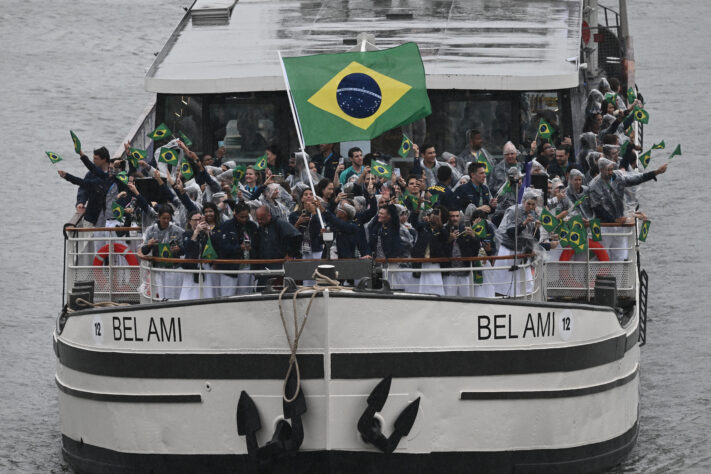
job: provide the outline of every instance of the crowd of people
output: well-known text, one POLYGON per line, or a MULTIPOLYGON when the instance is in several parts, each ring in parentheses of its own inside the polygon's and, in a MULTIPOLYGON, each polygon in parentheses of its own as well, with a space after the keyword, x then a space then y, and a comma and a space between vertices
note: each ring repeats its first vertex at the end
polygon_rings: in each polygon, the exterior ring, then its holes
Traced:
MULTIPOLYGON (((165 143, 153 157, 129 162, 130 144, 126 144, 126 156, 112 161, 106 148, 94 149, 93 160, 78 152, 88 171, 82 179, 60 170, 59 175, 79 187, 76 206, 91 227, 141 226, 143 239, 137 253, 146 256, 208 260, 212 263, 162 263, 167 268, 243 271, 238 273, 206 273, 201 285, 194 273, 161 271, 162 298, 175 299, 222 296, 250 293, 264 285, 264 278, 250 273, 282 266, 278 263, 234 263, 239 260, 392 258, 451 258, 450 262, 424 263, 400 263, 391 276, 391 285, 412 291, 446 295, 490 297, 513 294, 516 277, 511 271, 478 272, 472 268, 511 267, 511 259, 456 260, 465 257, 487 257, 550 252, 560 247, 556 234, 541 227, 539 216, 544 207, 561 221, 575 216, 620 225, 635 217, 646 218, 639 210, 633 187, 666 171, 666 165, 650 171, 641 171, 637 157, 641 148, 634 143, 631 112, 641 104, 638 99, 628 104, 619 90, 619 81, 603 81, 598 94, 591 94, 586 107, 586 124, 576 152, 571 137, 556 131, 548 140, 539 137, 523 150, 508 141, 500 158, 487 153, 479 130, 468 131, 468 146, 458 155, 439 151, 434 143, 413 144, 414 157, 408 158, 408 166, 388 168, 387 157, 353 147, 341 158, 337 144, 323 144, 312 157, 298 151, 287 158, 275 144, 265 148, 266 162, 245 166, 226 157, 224 148, 199 156, 178 138, 165 143), (158 158, 161 149, 174 149, 180 163, 172 166, 158 158), (155 189, 139 191, 136 180, 153 177, 155 189), (542 177, 548 188, 529 187, 529 175, 542 177), (326 229, 335 236, 332 242, 323 238, 326 229)), ((618 236, 603 242, 613 260, 627 259, 627 243, 618 236)), ((530 292, 533 282, 528 269, 526 288, 530 292)))

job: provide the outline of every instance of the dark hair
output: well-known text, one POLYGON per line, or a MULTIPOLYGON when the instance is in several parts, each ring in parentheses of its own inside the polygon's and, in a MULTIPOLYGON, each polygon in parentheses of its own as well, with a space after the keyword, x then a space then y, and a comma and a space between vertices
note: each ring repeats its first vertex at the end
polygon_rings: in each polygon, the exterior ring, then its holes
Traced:
POLYGON ((608 80, 610 87, 613 92, 617 92, 621 85, 619 79, 613 77, 608 80))
POLYGON ((249 205, 242 201, 235 203, 233 207, 233 213, 235 216, 241 212, 246 211, 250 212, 250 208, 249 205))
POLYGON ((421 179, 417 176, 413 174, 411 174, 407 176, 406 181, 405 179, 406 185, 412 179, 418 180, 421 179))
POLYGON ((424 143, 420 148, 421 154, 423 154, 423 156, 427 149, 436 147, 434 146, 436 145, 429 143, 424 143))
POLYGON ((617 135, 613 134, 605 134, 603 137, 603 145, 617 145, 618 143, 618 139, 617 135))
POLYGON ((186 224, 186 230, 189 230, 190 228, 190 222, 193 216, 200 214, 202 213, 200 211, 196 209, 197 210, 190 211, 187 215, 186 224))
POLYGON ((348 157, 351 158, 352 158, 355 152, 362 152, 361 148, 357 147, 353 147, 348 150, 348 157))
POLYGON ((556 148, 556 150, 561 150, 565 151, 566 154, 570 155, 571 149, 570 145, 558 145, 556 148))
POLYGON ((98 156, 105 161, 109 161, 110 159, 110 155, 108 151, 105 147, 102 146, 101 148, 95 149, 93 153, 98 156))
POLYGON ((480 131, 476 129, 471 129, 466 133, 468 133, 469 141, 471 141, 471 139, 477 135, 481 135, 481 131, 480 131))
POLYGON ((210 209, 214 210, 215 219, 215 223, 218 224, 219 222, 219 211, 216 205, 212 202, 208 202, 204 204, 203 209, 203 214, 205 214, 205 210, 210 209))
POLYGON ((480 168, 484 168, 487 166, 483 163, 474 161, 469 164, 467 170, 469 175, 478 172, 479 167, 480 168))
POLYGON ((452 176, 452 170, 449 166, 443 165, 437 169, 437 180, 440 182, 445 182, 451 178, 452 176))
POLYGON ((157 212, 158 216, 159 216, 165 213, 169 213, 172 217, 174 213, 173 207, 168 204, 164 204, 159 207, 157 212))
POLYGON ((323 197, 323 191, 332 181, 328 179, 324 178, 325 179, 322 179, 317 183, 315 187, 316 192, 316 196, 323 197))

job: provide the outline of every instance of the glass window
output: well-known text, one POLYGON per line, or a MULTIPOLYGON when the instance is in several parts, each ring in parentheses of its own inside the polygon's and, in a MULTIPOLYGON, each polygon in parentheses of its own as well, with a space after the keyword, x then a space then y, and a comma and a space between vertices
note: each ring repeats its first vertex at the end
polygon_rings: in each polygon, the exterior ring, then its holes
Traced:
MULTIPOLYGON (((203 150, 202 127, 202 98, 199 96, 181 95, 163 95, 163 121, 173 133, 174 136, 179 136, 179 132, 183 133, 193 142, 192 149, 199 150, 203 150)), ((159 119, 156 125, 162 122, 159 119)))
MULTIPOLYGON (((533 140, 538 134, 538 128, 542 117, 545 118, 553 127, 558 133, 561 129, 561 108, 559 105, 559 97, 556 91, 550 92, 527 92, 521 94, 521 106, 520 110, 521 130, 521 143, 528 147, 533 140)), ((554 138, 560 134, 554 133, 554 138)))

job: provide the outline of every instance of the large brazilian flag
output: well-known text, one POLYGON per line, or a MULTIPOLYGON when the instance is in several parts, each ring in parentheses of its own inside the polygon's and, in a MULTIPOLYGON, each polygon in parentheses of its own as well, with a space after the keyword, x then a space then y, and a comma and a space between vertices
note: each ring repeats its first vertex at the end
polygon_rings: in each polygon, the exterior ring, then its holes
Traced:
POLYGON ((393 128, 410 123, 425 117, 431 113, 431 107, 426 88, 424 68, 416 43, 407 43, 397 47, 380 51, 354 52, 283 58, 285 70, 306 145, 356 140, 369 140, 393 128))

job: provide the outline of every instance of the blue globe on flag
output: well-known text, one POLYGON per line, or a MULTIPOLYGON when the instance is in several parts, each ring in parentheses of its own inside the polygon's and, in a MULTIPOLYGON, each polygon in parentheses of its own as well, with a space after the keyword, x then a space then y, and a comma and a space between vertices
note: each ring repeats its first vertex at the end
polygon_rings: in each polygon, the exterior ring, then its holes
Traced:
POLYGON ((336 93, 338 106, 348 116, 360 119, 369 117, 377 112, 382 102, 382 95, 381 90, 377 82, 371 77, 363 73, 351 73, 342 78, 338 86, 336 93))

